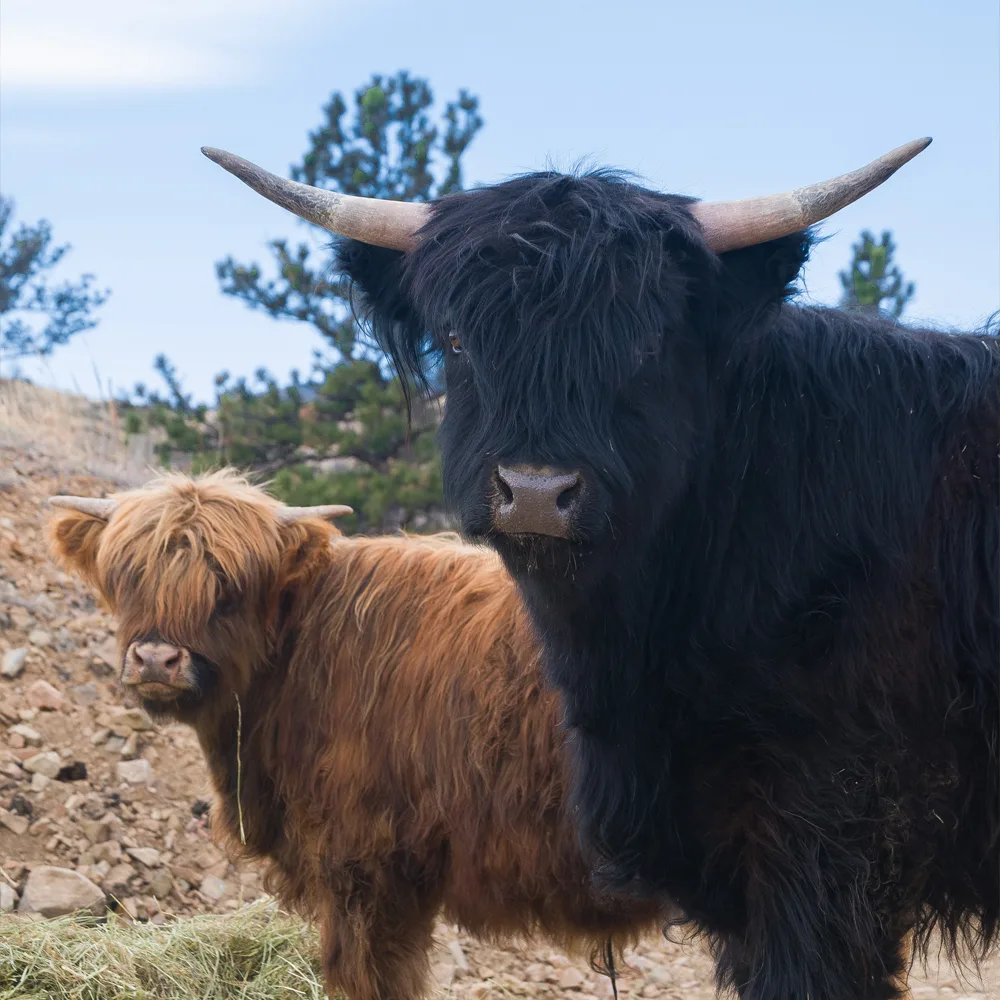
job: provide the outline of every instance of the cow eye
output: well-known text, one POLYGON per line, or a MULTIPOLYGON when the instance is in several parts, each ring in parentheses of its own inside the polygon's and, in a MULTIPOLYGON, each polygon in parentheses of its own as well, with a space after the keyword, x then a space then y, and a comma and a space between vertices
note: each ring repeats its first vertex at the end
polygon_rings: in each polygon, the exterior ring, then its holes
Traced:
POLYGON ((216 615, 222 617, 230 615, 236 611, 238 607, 238 598, 234 595, 226 595, 217 600, 214 610, 216 615))
POLYGON ((453 353, 458 354, 462 353, 464 349, 460 338, 453 332, 449 334, 449 342, 453 353))

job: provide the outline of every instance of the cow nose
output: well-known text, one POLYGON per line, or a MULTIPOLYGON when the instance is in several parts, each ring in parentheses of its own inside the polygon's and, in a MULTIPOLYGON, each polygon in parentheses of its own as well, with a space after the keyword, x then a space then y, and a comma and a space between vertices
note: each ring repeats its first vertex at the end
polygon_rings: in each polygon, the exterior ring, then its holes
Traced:
POLYGON ((134 650, 134 655, 140 666, 146 669, 161 669, 169 672, 179 666, 181 659, 181 649, 164 643, 147 643, 137 645, 134 650))
POLYGON ((173 681, 183 662, 183 651, 178 647, 162 642, 141 642, 132 644, 126 655, 125 674, 123 678, 126 683, 140 684, 153 682, 168 683, 173 681))
POLYGON ((583 477, 579 471, 521 465, 501 466, 496 467, 494 475, 493 515, 495 526, 505 534, 539 534, 562 538, 569 537, 573 516, 579 505, 583 489, 583 477))

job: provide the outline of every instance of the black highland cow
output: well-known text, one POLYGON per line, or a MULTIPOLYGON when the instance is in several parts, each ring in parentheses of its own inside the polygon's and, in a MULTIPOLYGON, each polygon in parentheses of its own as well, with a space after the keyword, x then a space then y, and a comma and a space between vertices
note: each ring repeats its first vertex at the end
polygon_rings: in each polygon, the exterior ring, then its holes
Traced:
POLYGON ((562 693, 571 734, 582 835, 606 861, 596 875, 610 891, 670 894, 706 930, 714 945, 720 982, 747 1000, 886 1000, 900 995, 907 935, 923 946, 937 929, 953 950, 983 955, 1000 934, 1000 342, 988 332, 954 335, 904 328, 882 318, 789 304, 790 291, 810 249, 809 227, 873 187, 928 144, 921 140, 833 182, 747 203, 707 204, 646 191, 613 174, 536 174, 425 205, 366 202, 292 184, 218 150, 207 153, 270 199, 343 236, 339 263, 363 293, 362 308, 400 371, 419 377, 427 352, 444 356, 448 399, 440 437, 447 497, 467 536, 494 545, 520 586, 545 647, 549 676, 562 693))

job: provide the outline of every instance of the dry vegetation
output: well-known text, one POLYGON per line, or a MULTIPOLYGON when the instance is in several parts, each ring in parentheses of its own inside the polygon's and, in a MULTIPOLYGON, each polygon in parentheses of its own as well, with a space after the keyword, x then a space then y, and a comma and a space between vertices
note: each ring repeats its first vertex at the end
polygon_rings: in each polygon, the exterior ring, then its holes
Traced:
MULTIPOLYGON (((0 915, 0 999, 155 1000, 195 997, 222 1000, 277 1000, 321 997, 313 933, 262 898, 255 873, 235 870, 212 844, 199 801, 206 793, 207 778, 193 733, 178 724, 117 734, 107 724, 121 719, 114 665, 113 622, 96 608, 85 588, 49 563, 41 535, 46 496, 58 491, 98 495, 146 479, 151 461, 150 443, 142 440, 126 443, 113 407, 18 383, 0 381, 0 656, 24 649, 24 668, 15 678, 0 677, 0 902, 5 882, 22 892, 33 867, 53 864, 78 871, 102 887, 117 914, 106 921, 0 915), (83 780, 41 780, 22 769, 22 762, 40 750, 86 766, 83 780), (40 709, 32 701, 31 688, 43 681, 58 689, 59 707, 40 709), (122 780, 121 762, 149 762, 151 780, 137 784, 122 780), (26 746, 24 726, 35 732, 26 746)), ((516 997, 609 997, 609 982, 542 944, 521 949, 487 946, 441 924, 432 961, 441 996, 482 1000, 516 997)), ((620 986, 621 997, 708 999, 714 996, 710 960, 701 948, 653 939, 638 949, 620 986)), ((912 978, 914 1000, 981 1000, 997 994, 943 969, 912 978)))
POLYGON ((0 470, 9 464, 15 468, 26 462, 42 465, 55 472, 68 475, 81 474, 105 479, 121 487, 136 484, 146 478, 153 463, 152 443, 146 435, 136 436, 126 441, 114 402, 94 402, 83 397, 32 385, 23 381, 0 379, 0 447, 3 451, 0 470))
POLYGON ((194 997, 206 1000, 321 1000, 325 995, 316 958, 315 935, 300 922, 275 911, 269 903, 257 903, 230 917, 198 916, 160 928, 113 918, 105 922, 66 917, 37 923, 7 918, 0 940, 0 1000, 156 1000, 189 1000, 194 997))

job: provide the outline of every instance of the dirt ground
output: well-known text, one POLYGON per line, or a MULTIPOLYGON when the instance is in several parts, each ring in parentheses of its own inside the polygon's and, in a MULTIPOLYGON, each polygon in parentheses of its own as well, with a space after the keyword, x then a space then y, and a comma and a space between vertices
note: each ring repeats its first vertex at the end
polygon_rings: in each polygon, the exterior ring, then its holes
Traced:
MULTIPOLYGON (((212 841, 206 822, 207 777, 193 733, 180 725, 146 728, 146 721, 123 711, 116 688, 114 625, 77 581, 59 572, 47 559, 41 529, 47 510, 42 500, 56 491, 96 495, 115 487, 107 481, 68 473, 42 455, 0 446, 0 663, 21 660, 18 675, 0 678, 0 856, 6 883, 20 887, 33 865, 45 863, 76 869, 104 888, 127 914, 157 923, 196 912, 226 912, 261 894, 256 874, 236 871, 212 841), (45 751, 58 755, 59 773, 53 778, 26 772, 21 763, 45 751)), ((520 949, 482 945, 451 927, 440 925, 433 967, 440 995, 479 999, 509 997, 610 997, 610 982, 541 943, 520 949)), ((697 999, 715 997, 710 959, 698 944, 674 944, 657 937, 637 949, 619 983, 620 997, 697 999)), ((1000 961, 986 971, 992 990, 972 976, 965 982, 949 968, 916 971, 911 981, 915 1000, 995 997, 1000 961)))

